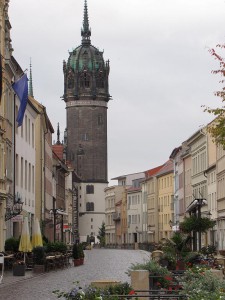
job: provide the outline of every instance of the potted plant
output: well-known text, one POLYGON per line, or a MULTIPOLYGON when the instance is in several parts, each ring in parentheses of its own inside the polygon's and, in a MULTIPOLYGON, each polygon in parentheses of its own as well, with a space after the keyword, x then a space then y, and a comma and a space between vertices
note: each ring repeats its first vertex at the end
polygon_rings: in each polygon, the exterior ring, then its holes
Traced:
POLYGON ((79 254, 78 245, 76 242, 73 246, 72 250, 72 254, 74 265, 74 266, 78 266, 80 265, 79 254))
POLYGON ((84 262, 84 254, 83 245, 82 244, 78 244, 78 250, 80 262, 80 264, 83 264, 84 262))
POLYGON ((23 261, 16 261, 13 265, 13 276, 25 276, 25 262, 23 261))
POLYGON ((136 271, 145 270, 149 271, 149 281, 150 287, 151 289, 166 288, 170 285, 172 279, 172 275, 170 271, 165 267, 160 266, 159 263, 153 260, 149 260, 149 261, 143 263, 139 263, 133 264, 131 266, 128 270, 128 275, 130 275, 132 271, 136 271))
POLYGON ((82 264, 83 264, 84 255, 83 246, 80 244, 76 243, 73 245, 72 254, 73 258, 74 266, 78 266, 82 264))
POLYGON ((46 255, 44 247, 38 246, 34 248, 33 249, 33 255, 34 263, 34 267, 33 271, 36 273, 43 273, 45 270, 46 259, 46 255))
POLYGON ((179 232, 174 232, 172 237, 171 238, 166 240, 166 243, 162 246, 163 254, 164 258, 167 259, 168 263, 167 267, 171 270, 173 269, 180 270, 184 270, 185 268, 184 258, 189 252, 190 254, 190 239, 191 239, 189 235, 179 232))

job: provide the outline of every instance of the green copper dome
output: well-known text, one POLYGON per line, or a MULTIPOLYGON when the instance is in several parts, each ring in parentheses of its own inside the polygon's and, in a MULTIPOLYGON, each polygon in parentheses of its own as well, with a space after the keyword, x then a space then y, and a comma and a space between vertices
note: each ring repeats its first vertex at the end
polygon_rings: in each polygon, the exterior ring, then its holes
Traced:
POLYGON ((92 45, 90 40, 91 32, 89 25, 87 3, 87 1, 85 0, 84 5, 84 13, 83 26, 81 30, 82 41, 80 46, 76 47, 73 51, 70 52, 67 64, 64 60, 63 66, 64 74, 64 101, 68 101, 72 99, 72 96, 76 100, 88 98, 89 99, 105 101, 109 101, 110 97, 108 89, 109 61, 104 62, 103 56, 103 52, 98 50, 97 48, 92 45))
POLYGON ((91 71, 97 71, 105 67, 104 66, 103 52, 101 52, 95 47, 91 45, 82 45, 80 46, 79 46, 71 52, 68 61, 68 67, 70 67, 75 71, 80 71, 84 70, 91 71))

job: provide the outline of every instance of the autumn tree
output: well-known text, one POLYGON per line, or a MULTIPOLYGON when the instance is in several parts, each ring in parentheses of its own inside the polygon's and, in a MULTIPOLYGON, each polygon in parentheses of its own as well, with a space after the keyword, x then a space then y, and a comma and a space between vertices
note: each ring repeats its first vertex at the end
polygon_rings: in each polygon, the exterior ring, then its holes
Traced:
MULTIPOLYGON (((219 52, 214 49, 210 49, 209 51, 210 53, 215 59, 219 64, 219 66, 218 70, 213 70, 212 73, 214 74, 218 74, 223 78, 219 81, 222 85, 222 89, 219 91, 215 91, 215 96, 219 97, 220 98, 222 102, 222 106, 217 108, 205 107, 204 111, 205 111, 215 116, 215 120, 208 127, 208 131, 211 135, 213 139, 214 142, 218 145, 222 145, 222 146, 225 151, 225 104, 224 106, 225 100, 225 88, 224 84, 225 80, 224 81, 225 73, 225 58, 218 54, 218 53, 219 52)), ((217 50, 221 50, 223 52, 225 48, 225 44, 223 45, 217 45, 217 50)))

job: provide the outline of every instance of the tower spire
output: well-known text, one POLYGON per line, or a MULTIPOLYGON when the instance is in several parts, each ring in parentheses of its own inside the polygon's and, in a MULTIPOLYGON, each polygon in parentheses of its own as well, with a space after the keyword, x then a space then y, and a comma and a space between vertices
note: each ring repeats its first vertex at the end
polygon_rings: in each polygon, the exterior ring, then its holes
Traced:
POLYGON ((57 131, 57 144, 60 144, 60 133, 59 124, 58 122, 57 131))
POLYGON ((83 24, 83 28, 81 30, 82 41, 82 45, 86 44, 89 45, 90 43, 91 30, 90 30, 89 26, 88 9, 87 4, 87 0, 85 0, 84 3, 84 13, 83 24))
POLYGON ((32 68, 31 57, 30 60, 30 69, 29 84, 29 95, 32 97, 34 97, 33 93, 33 89, 32 76, 32 68))

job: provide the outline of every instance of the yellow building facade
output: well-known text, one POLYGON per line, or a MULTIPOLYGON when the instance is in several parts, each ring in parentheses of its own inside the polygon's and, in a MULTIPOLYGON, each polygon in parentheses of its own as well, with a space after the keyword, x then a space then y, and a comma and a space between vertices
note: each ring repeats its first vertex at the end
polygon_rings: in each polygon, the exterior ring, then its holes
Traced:
POLYGON ((158 197, 158 215, 159 237, 159 241, 166 238, 170 238, 172 235, 172 230, 170 222, 174 219, 174 203, 173 205, 174 197, 174 182, 173 180, 174 176, 173 165, 173 161, 169 160, 157 175, 158 197))

